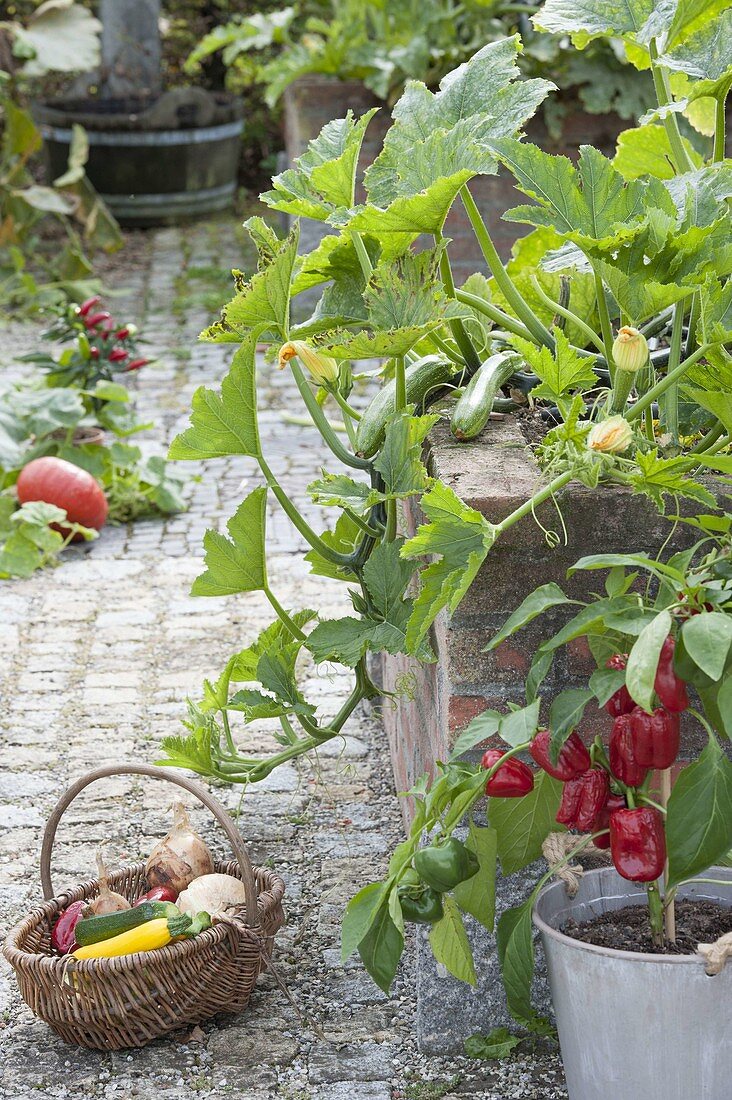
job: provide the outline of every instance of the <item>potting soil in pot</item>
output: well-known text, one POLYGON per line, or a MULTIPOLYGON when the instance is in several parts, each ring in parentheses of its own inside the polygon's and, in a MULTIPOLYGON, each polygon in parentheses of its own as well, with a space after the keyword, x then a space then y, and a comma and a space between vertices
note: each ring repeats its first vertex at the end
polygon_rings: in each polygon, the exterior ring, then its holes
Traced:
POLYGON ((732 931, 732 910, 710 901, 698 900, 681 900, 676 903, 676 942, 660 948, 652 943, 647 907, 643 904, 628 906, 602 914, 588 921, 578 922, 570 919, 560 928, 564 934, 578 940, 598 946, 640 953, 667 954, 694 954, 698 944, 715 942, 721 935, 732 931))

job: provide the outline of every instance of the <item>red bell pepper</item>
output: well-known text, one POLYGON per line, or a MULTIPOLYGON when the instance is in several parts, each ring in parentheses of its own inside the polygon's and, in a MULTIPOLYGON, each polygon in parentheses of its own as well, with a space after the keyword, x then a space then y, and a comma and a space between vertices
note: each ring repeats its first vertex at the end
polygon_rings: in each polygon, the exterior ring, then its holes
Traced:
POLYGON ((631 727, 634 758, 639 765, 649 768, 666 769, 672 765, 678 755, 680 743, 680 718, 678 713, 672 713, 661 707, 649 714, 640 707, 636 707, 631 714, 631 727))
POLYGON ((556 816, 557 822, 584 832, 594 831, 595 823, 607 801, 609 793, 609 782, 607 772, 601 768, 590 768, 581 775, 568 781, 565 785, 559 809, 556 816))
POLYGON ((76 925, 83 917, 83 913, 87 906, 86 901, 78 901, 72 903, 60 913, 53 927, 51 938, 52 947, 61 955, 68 954, 76 948, 75 934, 76 925))
POLYGON ((169 886, 155 886, 137 898, 133 904, 133 908, 151 901, 176 902, 178 897, 178 892, 169 886))
POLYGON ((609 747, 609 760, 612 773, 622 782, 628 786, 633 787, 639 786, 646 779, 647 769, 640 765, 635 756, 634 749, 634 741, 632 729, 632 718, 630 714, 624 714, 615 718, 610 736, 609 747))
MULTIPOLYGON (((626 801, 624 797, 619 795, 610 794, 606 804, 600 812, 593 825, 593 832, 609 829, 610 814, 616 810, 626 808, 626 801)), ((596 847, 602 849, 610 849, 610 837, 609 832, 605 832, 604 834, 595 838, 593 842, 596 847)))
POLYGON ((666 859, 665 831, 662 816, 659 811, 649 806, 630 809, 617 809, 610 814, 610 846, 613 863, 620 876, 632 881, 648 882, 657 880, 663 871, 666 859))
MULTIPOLYGON (((534 783, 533 773, 527 765, 514 757, 509 757, 497 770, 491 778, 487 781, 485 790, 487 795, 493 797, 521 797, 527 794, 533 789, 534 783)), ((491 769, 505 754, 499 749, 491 749, 484 753, 480 765, 485 769, 491 769)))
POLYGON ((536 763, 552 777, 565 782, 580 775, 591 766, 590 754, 578 735, 573 731, 562 746, 556 763, 552 763, 549 752, 550 739, 551 735, 548 730, 544 729, 538 731, 529 747, 529 753, 536 763))
MULTIPOLYGON (((617 717, 622 714, 630 713, 636 705, 624 684, 614 693, 606 703, 604 710, 613 717, 617 717)), ((627 654, 616 654, 606 661, 606 669, 623 670, 627 667, 627 654)))
POLYGON ((666 710, 676 713, 682 712, 688 708, 689 701, 685 683, 676 674, 673 666, 675 646, 675 640, 670 634, 665 640, 662 647, 657 667, 654 685, 655 691, 661 703, 666 710))

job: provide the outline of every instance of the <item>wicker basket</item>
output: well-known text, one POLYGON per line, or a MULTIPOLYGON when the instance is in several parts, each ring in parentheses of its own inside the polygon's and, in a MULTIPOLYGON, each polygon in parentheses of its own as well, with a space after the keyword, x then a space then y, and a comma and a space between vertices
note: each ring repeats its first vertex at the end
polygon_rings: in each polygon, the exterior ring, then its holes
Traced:
MULTIPOLYGON (((111 1050, 140 1047, 175 1030, 199 1023, 220 1012, 240 1012, 246 1007, 255 984, 272 951, 274 936, 285 921, 281 903, 284 892, 284 881, 270 870, 253 868, 242 838, 225 809, 198 783, 167 769, 134 764, 98 768, 76 781, 61 798, 47 823, 41 851, 41 882, 46 902, 36 908, 8 934, 3 953, 15 971, 22 996, 35 1015, 45 1021, 66 1041, 89 1048, 111 1050), (216 871, 232 874, 244 881, 247 904, 192 939, 183 940, 154 951, 115 958, 78 961, 51 953, 51 928, 58 914, 73 901, 95 897, 100 883, 95 878, 53 898, 49 861, 59 820, 74 798, 89 784, 105 776, 139 774, 176 784, 197 797, 213 814, 226 833, 237 860, 215 863, 216 871)), ((110 886, 131 901, 145 890, 144 863, 110 874, 110 886)))

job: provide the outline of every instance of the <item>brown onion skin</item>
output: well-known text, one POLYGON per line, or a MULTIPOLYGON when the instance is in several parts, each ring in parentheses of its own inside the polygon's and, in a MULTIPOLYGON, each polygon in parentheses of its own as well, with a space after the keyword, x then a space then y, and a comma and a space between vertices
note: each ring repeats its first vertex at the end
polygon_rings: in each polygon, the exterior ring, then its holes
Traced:
POLYGON ((156 845, 147 860, 145 870, 146 879, 149 887, 168 887, 180 894, 193 880, 213 871, 213 858, 203 839, 191 828, 186 811, 179 802, 175 808, 175 816, 173 826, 165 838, 156 845))

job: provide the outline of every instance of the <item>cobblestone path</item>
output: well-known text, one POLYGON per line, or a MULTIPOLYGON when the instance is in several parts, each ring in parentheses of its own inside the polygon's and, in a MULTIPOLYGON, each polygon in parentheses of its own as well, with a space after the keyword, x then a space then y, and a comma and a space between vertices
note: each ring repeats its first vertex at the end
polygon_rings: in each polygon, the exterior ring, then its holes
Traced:
MULTIPOLYGON (((238 820, 255 862, 275 866, 286 878, 288 923, 278 938, 277 966, 303 1013, 317 1020, 324 1039, 304 1026, 269 976, 262 977, 248 1012, 133 1053, 103 1054, 66 1046, 22 1004, 8 965, 0 961, 0 1097, 22 1100, 34 1097, 255 1098, 280 1097, 284 1100, 417 1100, 468 1095, 493 1100, 523 1097, 564 1097, 560 1066, 553 1056, 528 1055, 507 1064, 425 1060, 414 1048, 414 974, 410 944, 391 998, 381 995, 357 962, 339 965, 339 922, 343 904, 362 883, 378 875, 402 825, 383 737, 374 717, 354 716, 342 740, 324 748, 318 761, 280 769, 242 800, 238 789, 216 791, 238 820)), ((69 551, 59 568, 24 581, 0 582, 0 922, 3 932, 40 898, 38 856, 43 823, 63 789, 86 770, 105 763, 155 760, 161 735, 178 730, 186 694, 197 695, 202 679, 217 672, 229 654, 252 639, 273 615, 261 594, 211 600, 189 598, 190 583, 201 570, 201 539, 206 526, 221 527, 243 496, 242 482, 257 483, 252 460, 236 458, 191 466, 188 511, 167 521, 152 520, 106 530, 92 547, 69 551)), ((231 347, 196 344, 197 333, 216 311, 210 301, 212 270, 243 265, 233 224, 215 223, 194 229, 161 231, 134 242, 138 261, 125 273, 114 309, 143 325, 160 361, 138 380, 138 407, 157 427, 140 438, 158 452, 186 422, 191 393, 199 384, 217 385, 231 353, 231 347)), ((113 867, 139 860, 166 830, 173 790, 122 776, 96 785, 73 804, 61 826, 53 869, 58 888, 93 875, 95 851, 103 845, 113 867)), ((325 455, 316 431, 283 424, 281 413, 291 402, 287 375, 262 366, 260 391, 264 451, 287 490, 300 502, 325 455)), ((343 588, 308 576, 297 539, 282 513, 273 508, 268 516, 271 584, 284 606, 317 606, 326 614, 343 613, 343 588)), ((305 669, 305 689, 327 715, 335 713, 348 690, 348 677, 305 669)), ((13 356, 34 346, 38 330, 27 324, 0 331, 0 384, 21 375, 13 356)), ((274 746, 265 724, 248 732, 246 747, 267 752, 274 746)), ((221 854, 225 846, 202 810, 192 820, 221 854)))

